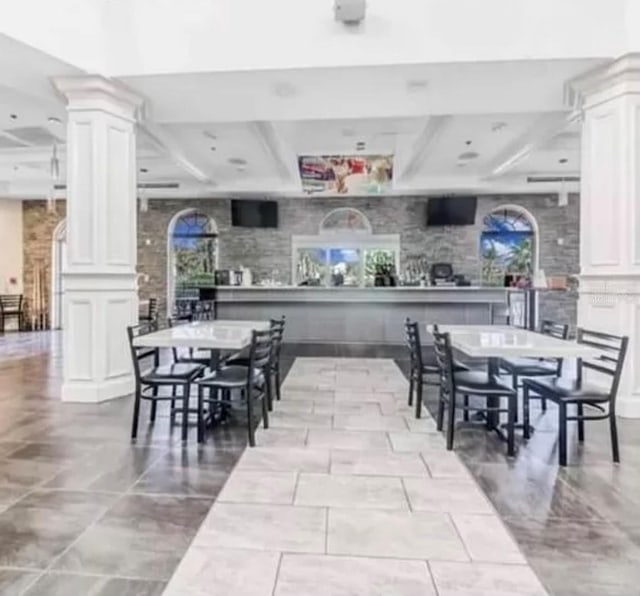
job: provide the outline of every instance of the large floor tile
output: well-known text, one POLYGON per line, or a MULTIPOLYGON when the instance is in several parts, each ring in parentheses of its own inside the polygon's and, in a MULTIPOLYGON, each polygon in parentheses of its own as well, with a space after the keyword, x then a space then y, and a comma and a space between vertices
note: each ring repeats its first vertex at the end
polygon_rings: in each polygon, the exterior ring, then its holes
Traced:
POLYGON ((305 428, 296 429, 290 428, 274 428, 264 429, 260 428, 256 430, 256 446, 268 447, 272 446, 277 447, 304 447, 309 430, 305 428))
POLYGON ((439 559, 457 561, 468 561, 469 557, 455 527, 448 515, 439 513, 361 510, 347 509, 331 509, 329 513, 328 540, 328 554, 336 554, 377 557, 390 557, 412 559, 439 559))
POLYGON ((317 400, 314 406, 314 412, 318 414, 347 415, 376 416, 382 415, 381 409, 379 403, 359 402, 347 402, 321 401, 317 400))
POLYGON ((0 486, 9 487, 32 487, 42 484, 53 477, 61 471, 64 467, 59 464, 47 462, 15 459, 0 460, 0 486))
POLYGON ((331 455, 331 474, 338 474, 393 476, 428 476, 429 472, 420 455, 416 453, 407 453, 377 452, 342 450, 332 450, 331 455))
POLYGON ((198 467, 170 466, 162 462, 150 467, 130 489, 131 493, 157 494, 170 494, 200 496, 213 498, 217 496, 229 476, 229 472, 221 471, 207 467, 198 467))
POLYGON ((276 411, 270 416, 269 423, 270 428, 276 429, 281 428, 331 428, 333 419, 331 415, 327 414, 323 414, 295 412, 286 412, 276 411))
POLYGON ((286 447, 257 447, 246 450, 238 463, 237 469, 242 471, 249 470, 282 472, 293 471, 316 472, 329 472, 329 449, 321 449, 286 447))
POLYGON ((405 596, 435 596, 436 594, 426 563, 419 561, 307 555, 284 554, 278 576, 278 580, 274 596, 387 596, 391 594, 405 596))
POLYGON ((377 414, 372 415, 354 414, 338 414, 334 416, 334 428, 344 430, 357 430, 386 431, 407 430, 407 425, 404 418, 400 416, 384 416, 377 414))
POLYGON ((0 569, 0 596, 14 596, 22 594, 25 589, 38 577, 38 572, 32 572, 20 570, 6 569, 0 569))
POLYGON ((381 431, 358 431, 330 430, 310 429, 306 445, 313 448, 345 449, 360 450, 390 450, 388 438, 386 433, 381 431))
POLYGON ((403 482, 413 511, 436 511, 454 513, 470 513, 493 514, 494 510, 484 494, 479 490, 472 478, 418 478, 406 477, 403 482))
POLYGON ((499 518, 495 515, 477 515, 453 513, 452 517, 457 528, 473 561, 519 564, 525 564, 526 561, 513 537, 508 532, 499 518))
POLYGON ((248 471, 236 470, 228 480, 218 497, 217 502, 248 503, 292 504, 298 476, 296 472, 274 472, 248 471))
POLYGON ((299 480, 295 500, 295 505, 304 505, 326 507, 340 507, 407 510, 408 506, 400 478, 376 476, 360 476, 317 474, 301 473, 299 480))
POLYGON ((435 478, 469 478, 471 475, 468 469, 457 454, 453 451, 442 451, 438 452, 428 451, 420 454, 427 467, 431 476, 435 478))
POLYGON ((79 575, 50 572, 44 574, 23 596, 78 596, 82 595, 91 596, 161 596, 165 586, 165 582, 79 575))
POLYGON ((281 555, 274 552, 261 552, 230 549, 192 547, 181 562, 163 596, 272 596, 281 555))
POLYGON ((445 443, 443 437, 438 434, 424 433, 416 433, 408 431, 399 431, 397 432, 389 432, 389 437, 393 450, 397 452, 414 452, 445 451, 445 443))
POLYGON ((546 596, 547 592, 531 569, 523 565, 503 565, 480 563, 463 563, 432 561, 430 566, 439 596, 546 596))
POLYGON ((322 508, 278 505, 256 505, 219 503, 214 506, 194 541, 196 546, 316 553, 325 552, 326 510, 322 508))

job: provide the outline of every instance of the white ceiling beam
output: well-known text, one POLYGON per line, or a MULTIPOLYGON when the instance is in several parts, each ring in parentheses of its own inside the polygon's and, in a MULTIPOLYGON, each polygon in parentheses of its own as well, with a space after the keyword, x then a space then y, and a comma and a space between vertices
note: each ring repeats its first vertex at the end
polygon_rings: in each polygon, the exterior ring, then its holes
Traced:
POLYGON ((404 182, 415 177, 424 166, 429 158, 430 150, 438 139, 442 136, 447 126, 451 120, 451 116, 445 115, 439 116, 431 116, 418 136, 415 141, 408 159, 404 167, 395 178, 395 182, 404 182))
POLYGON ((207 174, 203 168, 196 164, 194 159, 188 155, 176 140, 162 126, 145 119, 139 125, 150 140, 161 152, 166 153, 169 157, 177 166, 196 179, 200 183, 208 185, 215 185, 215 181, 207 174))
POLYGON ((278 134, 273 124, 265 121, 256 121, 249 124, 252 133, 261 146, 267 157, 272 160, 275 166, 275 170, 280 180, 286 183, 299 182, 299 175, 297 165, 297 157, 294 151, 289 148, 278 134))
POLYGON ((536 119, 531 127, 522 135, 518 137, 512 142, 492 160, 488 164, 486 179, 490 179, 505 176, 533 152, 546 144, 554 137, 566 129, 580 117, 580 113, 575 111, 568 113, 556 113, 544 114, 536 119))

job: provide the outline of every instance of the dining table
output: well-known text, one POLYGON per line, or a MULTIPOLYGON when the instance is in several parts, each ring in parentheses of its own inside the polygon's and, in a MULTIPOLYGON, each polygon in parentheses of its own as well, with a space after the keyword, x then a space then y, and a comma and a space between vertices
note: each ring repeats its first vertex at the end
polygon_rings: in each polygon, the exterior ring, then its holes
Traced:
MULTIPOLYGON (((449 334, 451 347, 468 357, 486 359, 488 375, 494 378, 500 377, 499 361, 503 358, 566 358, 587 359, 600 357, 599 351, 588 346, 571 340, 564 340, 527 329, 504 325, 475 325, 454 324, 450 325, 438 325, 438 332, 449 334)), ((486 416, 486 429, 496 431, 500 437, 504 438, 501 431, 498 413, 490 410, 486 416)), ((497 408, 499 397, 487 396, 487 408, 497 408)), ((427 325, 427 332, 433 332, 433 325, 427 325)))

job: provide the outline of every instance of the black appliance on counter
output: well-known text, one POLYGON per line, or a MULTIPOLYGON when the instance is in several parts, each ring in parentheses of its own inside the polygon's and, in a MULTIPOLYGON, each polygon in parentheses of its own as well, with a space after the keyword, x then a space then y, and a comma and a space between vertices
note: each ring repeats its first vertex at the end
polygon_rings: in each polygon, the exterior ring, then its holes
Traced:
POLYGON ((454 281, 453 266, 449 263, 435 263, 430 266, 430 271, 429 273, 431 285, 454 285, 455 279, 454 281))

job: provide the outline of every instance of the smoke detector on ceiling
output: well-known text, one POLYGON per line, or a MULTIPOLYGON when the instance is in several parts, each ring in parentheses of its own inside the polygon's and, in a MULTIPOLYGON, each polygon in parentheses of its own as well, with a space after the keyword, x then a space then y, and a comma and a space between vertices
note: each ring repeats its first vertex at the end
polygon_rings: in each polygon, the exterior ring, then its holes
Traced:
POLYGON ((354 25, 359 23, 364 20, 366 12, 366 0, 334 0, 334 9, 335 19, 348 25, 354 25))

